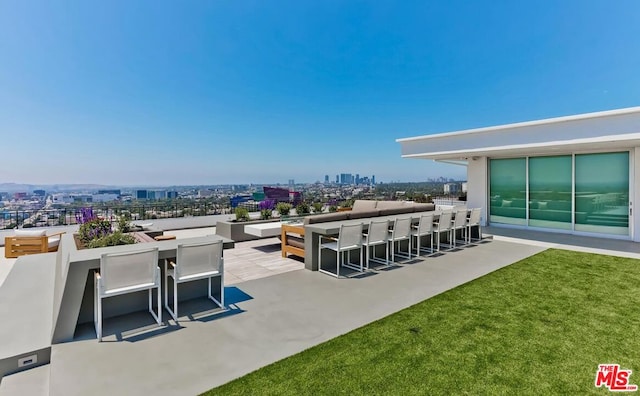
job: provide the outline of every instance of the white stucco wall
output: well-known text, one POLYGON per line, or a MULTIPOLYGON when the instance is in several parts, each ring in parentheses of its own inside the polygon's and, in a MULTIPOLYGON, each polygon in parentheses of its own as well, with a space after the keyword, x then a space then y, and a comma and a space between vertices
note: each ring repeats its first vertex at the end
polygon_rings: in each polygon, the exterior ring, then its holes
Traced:
POLYGON ((488 175, 487 164, 488 162, 486 157, 480 157, 476 159, 471 159, 468 161, 467 172, 467 206, 470 208, 482 208, 482 224, 483 226, 487 224, 488 212, 488 175))
POLYGON ((630 161, 632 165, 631 167, 629 176, 631 185, 630 187, 631 191, 630 198, 630 208, 633 210, 629 220, 630 228, 631 226, 630 234, 633 241, 640 242, 640 211, 640 186, 640 147, 636 147, 630 150, 630 161))

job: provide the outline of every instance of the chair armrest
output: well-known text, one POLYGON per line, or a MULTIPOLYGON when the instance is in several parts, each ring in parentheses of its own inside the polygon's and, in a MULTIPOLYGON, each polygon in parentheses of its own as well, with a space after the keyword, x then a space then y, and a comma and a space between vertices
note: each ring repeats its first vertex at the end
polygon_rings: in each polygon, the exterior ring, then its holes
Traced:
POLYGON ((326 240, 338 241, 338 239, 334 237, 328 236, 319 235, 319 238, 320 244, 324 238, 326 240))
POLYGON ((46 236, 49 238, 57 236, 60 236, 64 234, 66 234, 66 232, 58 232, 60 233, 56 233, 49 235, 46 236))
POLYGON ((283 224, 281 227, 283 233, 291 232, 299 235, 304 236, 305 231, 303 226, 297 225, 293 225, 283 224))

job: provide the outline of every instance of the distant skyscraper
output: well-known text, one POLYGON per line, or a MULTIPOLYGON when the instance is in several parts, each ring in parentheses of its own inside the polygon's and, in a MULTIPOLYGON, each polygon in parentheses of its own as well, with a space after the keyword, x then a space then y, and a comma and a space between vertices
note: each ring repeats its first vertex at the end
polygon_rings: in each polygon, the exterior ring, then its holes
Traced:
POLYGON ((146 190, 136 190, 136 199, 141 200, 148 199, 148 191, 146 190))
POLYGON ((166 199, 167 197, 167 191, 165 190, 155 190, 153 191, 154 195, 154 199, 158 200, 159 199, 166 199))
POLYGON ((327 185, 329 182, 329 175, 325 175, 324 183, 325 182, 327 185))
POLYGON ((34 190, 33 193, 33 195, 37 196, 44 197, 46 193, 45 194, 45 190, 34 190))
POLYGON ((355 176, 355 184, 360 184, 361 180, 360 181, 360 176, 361 175, 357 174, 355 176))
POLYGON ((172 199, 174 199, 178 198, 178 192, 176 191, 168 191, 167 194, 167 198, 172 199))
POLYGON ((340 174, 340 184, 353 184, 354 182, 354 178, 352 174, 346 173, 342 173, 344 174, 340 174))
POLYGON ((336 175, 336 184, 340 183, 339 175, 336 175))
POLYGON ((376 184, 375 179, 375 175, 372 175, 371 180, 371 184, 374 185, 376 184))
POLYGON ((288 181, 289 187, 293 188, 295 184, 294 179, 289 179, 288 181))
POLYGON ((105 189, 103 190, 98 190, 97 194, 114 194, 118 196, 122 195, 121 194, 121 190, 119 189, 105 189))
POLYGON ((444 193, 447 194, 451 194, 456 193, 459 191, 459 187, 461 187, 456 183, 448 183, 444 184, 444 193))

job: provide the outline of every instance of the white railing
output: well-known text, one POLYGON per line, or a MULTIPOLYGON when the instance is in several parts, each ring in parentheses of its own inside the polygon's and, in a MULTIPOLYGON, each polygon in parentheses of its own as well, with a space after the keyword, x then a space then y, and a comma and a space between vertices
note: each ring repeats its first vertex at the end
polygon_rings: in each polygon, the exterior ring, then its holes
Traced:
POLYGON ((453 207, 458 206, 464 206, 468 205, 466 201, 461 201, 457 199, 453 198, 435 198, 434 197, 433 202, 436 206, 449 206, 453 207))

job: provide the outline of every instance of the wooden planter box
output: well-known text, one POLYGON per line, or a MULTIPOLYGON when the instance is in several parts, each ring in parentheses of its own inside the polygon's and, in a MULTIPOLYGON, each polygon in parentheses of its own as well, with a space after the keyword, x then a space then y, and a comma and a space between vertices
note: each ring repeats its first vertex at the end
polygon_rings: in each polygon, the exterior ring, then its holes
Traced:
POLYGON ((280 222, 279 218, 276 219, 262 220, 254 220, 242 222, 228 221, 218 221, 216 224, 216 234, 233 240, 238 242, 261 239, 260 237, 245 233, 243 228, 247 225, 275 222, 280 222))

